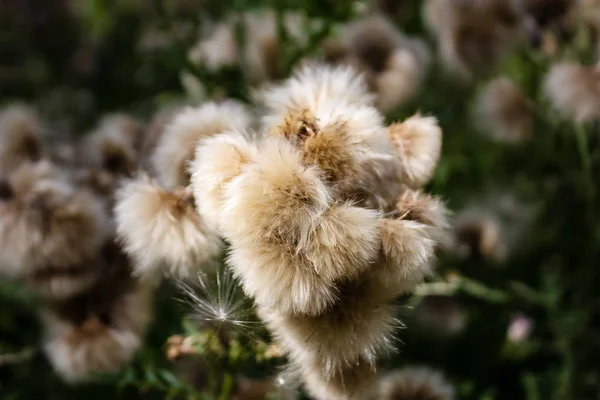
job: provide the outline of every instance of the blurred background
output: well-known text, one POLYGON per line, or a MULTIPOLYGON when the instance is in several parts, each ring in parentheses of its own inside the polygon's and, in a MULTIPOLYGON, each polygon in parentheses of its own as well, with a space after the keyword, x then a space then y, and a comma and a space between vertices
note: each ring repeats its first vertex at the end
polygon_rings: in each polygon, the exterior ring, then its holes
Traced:
MULTIPOLYGON (((598 186, 600 179, 600 72, 595 65, 600 47, 600 2, 593 0, 395 0, 350 1, 324 0, 222 0, 1 0, 0 15, 0 141, 8 141, 15 105, 32 114, 53 146, 52 159, 72 159, 87 153, 72 145, 99 132, 109 117, 122 117, 118 130, 123 137, 135 129, 147 137, 165 125, 173 108, 232 98, 251 104, 254 90, 286 77, 301 63, 317 60, 333 65, 349 64, 362 71, 387 122, 401 120, 417 113, 436 116, 443 131, 442 157, 427 190, 443 198, 453 212, 451 230, 439 249, 435 275, 412 295, 399 300, 405 328, 400 331, 399 353, 385 362, 382 371, 424 367, 461 399, 600 399, 600 230, 598 186)), ((0 281, 0 398, 5 399, 167 399, 266 399, 282 361, 259 327, 250 334, 231 333, 224 342, 188 318, 196 304, 174 282, 164 282, 153 294, 152 322, 133 353, 105 372, 71 382, 46 348, 50 324, 43 311, 47 299, 7 273, 0 281)), ((105 154, 94 168, 107 174, 81 180, 99 191, 126 172, 105 154)), ((450 397, 404 396, 399 392, 389 399, 445 399, 450 397)), ((136 165, 143 165, 145 146, 136 144, 136 165)), ((10 145, 1 145, 4 159, 10 155, 10 145)))

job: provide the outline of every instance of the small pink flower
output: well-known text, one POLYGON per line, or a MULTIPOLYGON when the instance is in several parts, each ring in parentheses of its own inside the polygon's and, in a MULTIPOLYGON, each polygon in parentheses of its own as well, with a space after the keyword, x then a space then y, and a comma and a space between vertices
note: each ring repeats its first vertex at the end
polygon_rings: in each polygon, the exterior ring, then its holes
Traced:
POLYGON ((533 329, 535 324, 533 319, 519 312, 514 315, 509 325, 507 332, 507 338, 510 342, 517 343, 521 343, 528 339, 533 329))

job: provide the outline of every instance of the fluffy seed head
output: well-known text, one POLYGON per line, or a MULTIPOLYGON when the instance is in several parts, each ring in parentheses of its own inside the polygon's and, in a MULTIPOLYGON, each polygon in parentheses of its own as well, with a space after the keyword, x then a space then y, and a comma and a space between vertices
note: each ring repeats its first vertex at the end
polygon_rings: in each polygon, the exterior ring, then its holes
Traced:
POLYGON ((256 161, 257 155, 257 147, 249 141, 245 134, 237 132, 227 132, 222 134, 202 140, 198 145, 195 157, 190 166, 192 187, 197 209, 208 225, 214 228, 218 227, 224 200, 224 193, 225 187, 232 179, 241 174, 245 165, 256 161))
POLYGON ((544 81, 544 89, 554 108, 565 117, 578 122, 586 122, 594 120, 600 117, 600 70, 596 67, 590 67, 569 63, 559 63, 551 68, 544 81))
POLYGON ((242 131, 249 127, 251 120, 250 116, 242 105, 233 101, 227 101, 219 104, 210 102, 196 108, 188 107, 174 117, 159 140, 153 158, 153 164, 159 182, 167 188, 171 190, 178 186, 187 186, 190 180, 189 163, 193 160, 196 147, 200 140, 232 129, 242 131))
POLYGON ((10 177, 1 183, 0 218, 0 257, 1 263, 9 275, 22 276, 49 268, 63 268, 67 269, 83 265, 100 250, 110 232, 109 219, 100 201, 85 191, 77 189, 64 173, 48 162, 42 161, 35 164, 26 164, 17 169, 10 177))
POLYGON ((235 36, 235 27, 233 23, 223 22, 215 26, 212 32, 206 37, 201 39, 188 53, 188 57, 192 63, 199 65, 203 65, 210 70, 216 71, 223 67, 235 65, 239 62, 239 51, 235 36))
POLYGON ((494 67, 520 37, 523 14, 517 1, 505 0, 472 1, 452 0, 428 0, 424 6, 424 17, 427 27, 437 37, 439 50, 441 59, 449 70, 465 78, 469 78, 474 71, 494 67))
POLYGON ((34 162, 40 159, 44 155, 44 151, 42 143, 42 127, 40 119, 34 110, 24 105, 17 104, 9 106, 0 111, 0 173, 5 175, 21 164, 27 162, 34 162))
POLYGON ((406 184, 412 187, 420 187, 426 184, 432 178, 440 156, 442 141, 442 132, 435 117, 425 117, 417 114, 400 123, 393 124, 388 127, 388 135, 395 148, 402 166, 402 181, 406 184))
POLYGON ((399 32, 390 20, 380 15, 371 15, 351 23, 345 28, 341 36, 346 46, 359 60, 371 70, 378 73, 384 70, 392 54, 401 41, 401 37, 399 32))
MULTIPOLYGON (((138 161, 138 153, 135 147, 135 141, 133 137, 136 132, 132 127, 131 131, 127 131, 128 125, 121 117, 111 116, 102 120, 96 130, 83 138, 80 144, 79 155, 80 164, 96 171, 102 171, 116 178, 129 175, 134 172, 138 161)), ((116 189, 113 185, 112 190, 116 189)))
POLYGON ((501 77, 493 80, 486 85, 476 98, 475 103, 475 122, 480 128, 484 132, 490 135, 494 140, 516 143, 527 139, 531 136, 533 125, 532 106, 530 101, 521 91, 514 82, 507 78, 501 77))
POLYGON ((384 69, 375 77, 374 89, 377 95, 376 101, 378 108, 384 112, 389 112, 401 105, 414 96, 417 92, 424 78, 430 62, 430 56, 429 51, 425 43, 416 39, 410 40, 406 39, 404 45, 396 49, 390 56, 387 61, 384 69))
POLYGON ((134 266, 136 274, 149 278, 155 278, 162 273, 164 268, 172 275, 182 278, 189 276, 202 267, 221 251, 221 243, 217 235, 206 227, 202 219, 196 212, 191 195, 188 191, 182 188, 174 192, 167 191, 148 179, 143 177, 124 183, 117 195, 117 204, 115 208, 118 235, 124 241, 126 250, 135 260, 134 266))
MULTIPOLYGON (((94 292, 59 305, 56 309, 48 310, 43 313, 43 321, 46 328, 46 339, 43 350, 56 372, 68 383, 76 383, 95 379, 95 374, 116 372, 128 362, 140 346, 143 335, 151 317, 151 293, 147 288, 136 285, 117 295, 107 295, 104 288, 98 293, 94 292)), ((119 286, 117 282, 110 285, 119 286)))
POLYGON ((440 373, 424 367, 407 367, 402 369, 390 372, 381 378, 379 390, 379 399, 384 400, 454 400, 454 389, 444 378, 440 373))

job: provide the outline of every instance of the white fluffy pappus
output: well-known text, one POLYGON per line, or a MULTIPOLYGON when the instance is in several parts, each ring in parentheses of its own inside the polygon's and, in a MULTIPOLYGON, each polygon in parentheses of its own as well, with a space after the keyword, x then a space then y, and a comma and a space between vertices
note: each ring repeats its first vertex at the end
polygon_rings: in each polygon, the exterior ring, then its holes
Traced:
POLYGON ((307 110, 314 113, 323 103, 328 102, 356 105, 372 105, 374 101, 373 95, 369 93, 367 85, 354 68, 347 66, 331 67, 317 64, 304 66, 295 72, 293 76, 279 85, 258 93, 258 100, 267 110, 267 116, 263 118, 267 126, 273 125, 272 119, 282 120, 290 111, 299 113, 307 110))
POLYGON ((392 371, 381 377, 379 385, 379 395, 378 399, 383 400, 411 399, 428 400, 453 400, 455 397, 454 389, 439 372, 430 369, 425 367, 407 367, 398 370, 392 371))
POLYGON ((437 122, 436 118, 432 116, 423 116, 416 114, 402 122, 393 124, 388 127, 388 135, 396 150, 396 152, 402 166, 402 181, 413 188, 417 188, 426 185, 432 177, 440 157, 442 142, 442 131, 437 122))
POLYGON ((153 165, 158 181, 166 188, 171 190, 178 186, 187 186, 190 180, 189 163, 193 160, 196 147, 200 140, 230 130, 244 130, 249 127, 252 122, 251 116, 242 104, 231 100, 220 103, 209 102, 197 107, 188 107, 177 113, 166 127, 164 134, 158 139, 158 143, 152 157, 153 165))
POLYGON ((565 62, 554 65, 550 70, 544 80, 544 89, 547 96, 555 109, 563 116, 571 119, 577 122, 586 122, 598 119, 600 116, 600 67, 586 66, 565 62))
POLYGON ((55 371, 67 382, 71 384, 93 380, 97 374, 117 372, 128 362, 141 345, 143 336, 151 318, 152 303, 151 290, 144 286, 134 285, 112 299, 94 299, 78 298, 71 301, 80 303, 59 305, 60 310, 45 310, 42 314, 42 320, 46 329, 46 337, 44 345, 44 351, 55 371), (87 308, 88 300, 91 308, 87 308))
POLYGON ((115 212, 117 224, 117 233, 124 243, 126 252, 134 258, 134 270, 137 275, 153 279, 165 272, 180 278, 185 278, 207 265, 211 259, 220 253, 222 244, 217 234, 207 227, 195 209, 191 195, 186 189, 181 188, 173 192, 168 191, 146 177, 139 177, 134 180, 126 181, 118 191, 115 212))
POLYGON ((234 277, 230 269, 222 264, 213 272, 198 275, 197 281, 193 281, 181 283, 182 288, 194 310, 192 315, 202 328, 230 329, 239 331, 249 336, 253 335, 251 328, 255 327, 258 323, 251 302, 243 293, 239 280, 234 277))

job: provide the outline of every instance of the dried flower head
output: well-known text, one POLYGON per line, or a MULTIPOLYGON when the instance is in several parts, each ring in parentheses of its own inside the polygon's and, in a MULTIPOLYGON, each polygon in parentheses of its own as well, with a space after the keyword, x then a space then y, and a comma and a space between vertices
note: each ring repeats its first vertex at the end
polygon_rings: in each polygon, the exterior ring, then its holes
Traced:
POLYGON ((376 73, 380 73, 385 69, 389 59, 394 51, 399 46, 402 39, 398 30, 390 20, 384 16, 375 14, 360 19, 350 23, 343 30, 340 36, 343 44, 348 48, 350 53, 355 57, 370 70, 376 73))
POLYGON ((257 149, 244 132, 231 131, 202 140, 196 149, 196 155, 190 166, 191 175, 191 184, 198 211, 210 227, 217 228, 221 217, 221 210, 224 197, 224 186, 232 179, 240 174, 244 165, 256 161, 257 149))
MULTIPOLYGON (((244 23, 245 31, 245 38, 242 48, 241 63, 247 78, 251 82, 259 82, 282 78, 282 50, 278 30, 277 13, 271 9, 262 9, 244 13, 241 17, 244 23)), ((282 22, 287 35, 298 44, 306 44, 308 37, 305 30, 305 26, 310 23, 302 13, 286 11, 282 15, 282 22)))
POLYGON ((298 149, 302 164, 314 165, 320 169, 327 184, 332 185, 348 199, 362 199, 376 197, 384 181, 390 181, 387 176, 395 174, 399 164, 389 140, 384 134, 383 120, 381 115, 373 105, 373 97, 369 94, 365 83, 352 68, 344 67, 325 68, 319 65, 303 67, 290 79, 279 86, 271 88, 263 93, 262 100, 268 112, 263 119, 265 129, 270 136, 281 137, 298 149))
POLYGON ((103 118, 95 130, 83 138, 79 144, 79 164, 83 167, 79 175, 79 182, 85 185, 106 199, 111 201, 118 184, 120 178, 130 176, 136 170, 139 159, 138 144, 138 135, 141 135, 141 127, 135 122, 127 117, 116 115, 111 115, 103 118))
POLYGON ((424 41, 417 39, 404 39, 388 59, 383 71, 374 78, 374 90, 377 95, 376 101, 378 108, 384 112, 388 112, 403 104, 408 100, 415 96, 421 85, 429 66, 431 58, 430 51, 424 41))
POLYGON ((235 35, 235 25, 228 21, 216 24, 210 33, 201 39, 192 47, 188 53, 188 59, 193 63, 197 65, 202 65, 210 70, 215 71, 221 68, 234 65, 239 63, 239 48, 235 35))
POLYGON ((517 1, 507 0, 488 0, 484 1, 470 0, 428 0, 424 7, 424 18, 429 30, 437 37, 440 56, 445 65, 450 71, 468 78, 475 70, 488 69, 496 65, 518 39, 521 33, 523 11, 517 1))
POLYGON ((529 99, 525 96, 514 82, 507 78, 501 77, 490 81, 481 91, 476 98, 474 116, 476 125, 485 133, 496 140, 510 143, 521 142, 530 138, 532 134, 533 124, 532 105, 529 99))
POLYGON ((22 277, 31 273, 57 268, 66 270, 85 265, 101 248, 110 232, 107 215, 100 202, 88 192, 76 188, 65 173, 45 160, 34 164, 26 164, 17 169, 1 184, 0 215, 0 260, 5 272, 10 275, 22 277))
POLYGON ((363 18, 351 23, 344 27, 338 37, 329 38, 324 44, 325 59, 329 62, 335 64, 350 64, 365 75, 365 80, 375 95, 377 105, 380 110, 388 112, 399 106, 415 95, 424 77, 431 59, 427 46, 423 40, 403 36, 388 18, 375 14, 363 18))
POLYGON ((417 114, 400 123, 392 124, 388 129, 388 135, 395 148, 400 160, 402 167, 402 175, 405 182, 412 187, 420 187, 425 185, 432 178, 440 156, 442 140, 442 132, 438 125, 435 117, 425 117, 417 114))
MULTIPOLYGON (((267 113, 263 121, 266 134, 253 140, 233 133, 202 142, 197 151, 198 156, 192 167, 194 186, 211 182, 213 204, 200 212, 215 212, 216 227, 231 246, 228 262, 247 294, 253 297, 259 314, 286 353, 310 394, 319 399, 344 398, 367 398, 375 383, 375 365, 379 356, 393 350, 394 328, 398 325, 393 301, 398 294, 411 289, 427 274, 439 231, 445 225, 443 207, 437 200, 416 194, 402 198, 398 203, 401 207, 384 219, 379 204, 390 203, 390 190, 374 184, 384 182, 401 193, 405 178, 400 172, 400 161, 362 80, 351 69, 308 66, 301 69, 289 80, 263 93, 261 99, 267 113), (372 198, 386 198, 386 202, 368 201, 360 196, 366 192, 372 198), (199 158, 201 153, 223 155, 217 159, 199 158), (225 156, 234 168, 226 168, 225 156)), ((426 121, 426 128, 440 130, 426 121)))
POLYGON ((113 268, 106 271, 101 279, 92 288, 81 295, 43 310, 42 320, 46 328, 46 336, 44 350, 55 371, 67 382, 72 383, 91 380, 99 373, 115 372, 128 362, 140 346, 145 331, 151 319, 152 303, 152 290, 148 287, 132 281, 127 268, 113 268))
POLYGON ((560 63, 555 65, 551 68, 544 81, 544 89, 554 108, 563 116, 578 122, 586 122, 594 120, 600 117, 600 71, 598 67, 586 66, 570 63, 560 63))
POLYGON ((190 191, 181 187, 172 192, 165 190, 145 176, 125 182, 117 193, 117 203, 115 209, 118 236, 124 241, 126 251, 135 259, 134 268, 137 275, 152 279, 166 272, 174 276, 182 278, 188 277, 201 268, 221 251, 221 242, 217 235, 207 228, 196 211, 190 191))
POLYGON ((378 398, 382 400, 451 400, 455 398, 454 389, 444 378, 439 372, 423 367, 407 367, 402 369, 390 372, 381 378, 378 398))
POLYGON ((527 229, 532 217, 532 211, 509 193, 494 193, 487 198, 466 206, 463 210, 458 211, 453 223, 454 237, 450 242, 450 249, 461 257, 468 257, 481 258, 498 263, 504 262, 515 250, 522 241, 523 236, 527 229))
POLYGON ((232 129, 245 130, 251 123, 251 117, 242 105, 234 101, 226 101, 220 104, 209 102, 195 108, 189 107, 181 111, 174 117, 166 128, 164 133, 159 139, 153 157, 153 165, 159 182, 170 191, 178 186, 188 186, 190 178, 189 164, 193 159, 196 146, 200 140, 232 129))
POLYGON ((42 132, 43 128, 40 120, 37 114, 33 109, 24 105, 16 104, 6 107, 0 111, 0 173, 4 176, 23 163, 39 161, 44 154, 44 150, 42 140, 42 132))

